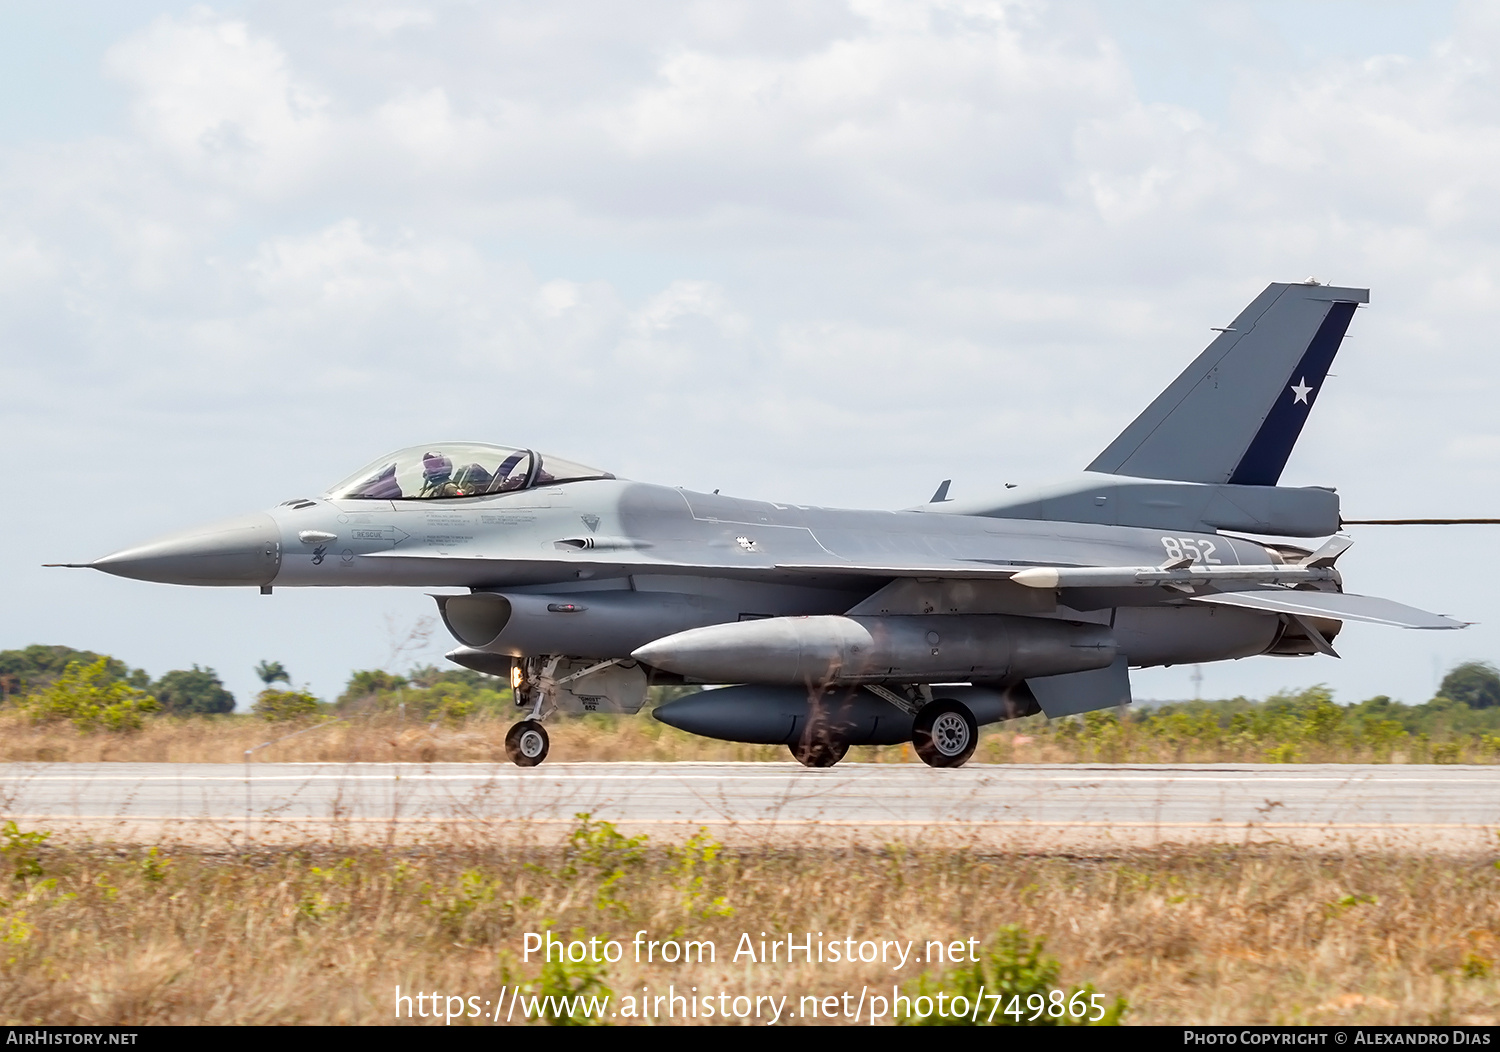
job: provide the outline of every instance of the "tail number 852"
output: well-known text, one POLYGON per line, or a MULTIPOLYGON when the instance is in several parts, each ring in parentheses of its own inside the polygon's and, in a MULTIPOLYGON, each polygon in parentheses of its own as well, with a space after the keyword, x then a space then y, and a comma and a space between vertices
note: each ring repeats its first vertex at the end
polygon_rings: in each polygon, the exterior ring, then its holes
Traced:
POLYGON ((1169 561, 1176 561, 1188 556, 1196 563, 1220 564, 1221 560, 1214 555, 1217 547, 1213 541, 1204 538, 1168 537, 1160 537, 1169 561))

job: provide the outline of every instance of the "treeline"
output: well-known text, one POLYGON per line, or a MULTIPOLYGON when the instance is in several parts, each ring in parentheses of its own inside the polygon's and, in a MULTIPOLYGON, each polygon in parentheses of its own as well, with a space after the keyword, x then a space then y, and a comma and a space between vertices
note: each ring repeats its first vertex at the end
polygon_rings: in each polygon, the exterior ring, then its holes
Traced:
MULTIPOLYGON (((40 722, 70 721, 81 730, 104 729, 127 730, 139 728, 147 715, 222 716, 235 712, 236 700, 212 667, 174 670, 155 680, 143 669, 133 669, 113 656, 62 646, 33 645, 23 649, 0 651, 0 705, 40 722)), ((467 670, 421 666, 403 676, 372 669, 353 672, 343 692, 331 703, 295 687, 281 662, 263 661, 254 669, 265 685, 251 706, 252 715, 272 721, 369 712, 399 712, 413 719, 455 723, 481 711, 503 712, 511 706, 511 691, 502 680, 467 670)))
POLYGON ((464 669, 440 669, 431 665, 415 668, 404 677, 379 670, 355 671, 332 707, 339 713, 370 711, 403 713, 414 718, 455 723, 480 713, 503 714, 513 711, 513 694, 503 679, 464 669))
POLYGON ((38 694, 56 686, 69 672, 70 668, 93 670, 88 680, 100 686, 118 686, 153 699, 155 706, 151 711, 164 711, 180 715, 229 713, 235 709, 235 698, 225 687, 213 669, 203 669, 195 664, 191 670, 172 670, 154 682, 145 670, 131 668, 117 658, 63 646, 33 645, 23 649, 0 651, 0 699, 8 701, 38 694))
MULTIPOLYGON (((1249 759, 1299 760, 1335 751, 1383 759, 1397 752, 1408 758, 1439 762, 1500 752, 1500 670, 1488 663, 1469 662, 1450 669, 1434 699, 1411 706, 1383 696, 1341 706, 1323 686, 1255 701, 1247 698, 1176 703, 1042 723, 1039 718, 1021 722, 1012 729, 1043 737, 1074 752, 1106 759, 1116 756, 1210 754, 1249 759)), ((37 645, 0 652, 0 706, 37 722, 70 721, 81 730, 131 730, 151 716, 224 716, 235 711, 235 699, 211 667, 169 671, 158 679, 111 656, 62 646, 37 645)), ((269 720, 296 720, 323 716, 388 713, 414 720, 454 725, 479 714, 513 715, 513 695, 504 680, 469 670, 420 666, 401 676, 381 670, 354 670, 338 697, 328 702, 294 686, 282 663, 263 661, 254 670, 265 685, 251 706, 252 715, 269 720)))
MULTIPOLYGON (((1481 692, 1467 692, 1452 684, 1455 697, 1442 692, 1427 702, 1410 706, 1381 695, 1351 705, 1338 705, 1326 686, 1278 694, 1262 701, 1244 698, 1176 703, 1118 713, 1109 710, 1039 726, 1030 732, 1077 759, 1111 762, 1213 762, 1217 761, 1294 762, 1348 761, 1436 763, 1493 762, 1500 758, 1500 706, 1491 701, 1491 685, 1500 693, 1500 675, 1488 668, 1481 692)), ((1475 669, 1464 668, 1459 680, 1469 682, 1475 669)))

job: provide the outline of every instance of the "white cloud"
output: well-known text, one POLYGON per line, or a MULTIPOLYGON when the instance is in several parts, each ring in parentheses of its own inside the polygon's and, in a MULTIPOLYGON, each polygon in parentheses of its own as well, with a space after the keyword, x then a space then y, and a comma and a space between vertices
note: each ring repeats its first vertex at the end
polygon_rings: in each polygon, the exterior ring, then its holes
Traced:
POLYGON ((361 3, 342 6, 334 13, 334 20, 336 25, 362 29, 380 37, 389 37, 403 30, 418 27, 430 27, 436 22, 432 10, 403 7, 382 7, 361 3))
POLYGON ((722 289, 709 281, 678 280, 654 296, 628 318, 626 334, 617 351, 618 358, 630 368, 644 369, 655 379, 693 369, 730 374, 742 364, 738 355, 748 334, 749 322, 730 305, 722 289))
POLYGON ((184 20, 162 16, 148 30, 113 47, 106 58, 106 69, 132 93, 132 113, 143 137, 194 174, 213 175, 245 190, 285 187, 327 147, 330 127, 327 98, 305 81, 292 75, 284 52, 274 41, 253 33, 244 22, 219 18, 206 8, 197 8, 184 20))
POLYGON ((407 154, 426 175, 472 176, 483 162, 493 144, 494 130, 486 121, 456 114, 443 88, 435 87, 419 92, 407 94, 380 105, 375 114, 375 123, 382 138, 392 147, 407 154))

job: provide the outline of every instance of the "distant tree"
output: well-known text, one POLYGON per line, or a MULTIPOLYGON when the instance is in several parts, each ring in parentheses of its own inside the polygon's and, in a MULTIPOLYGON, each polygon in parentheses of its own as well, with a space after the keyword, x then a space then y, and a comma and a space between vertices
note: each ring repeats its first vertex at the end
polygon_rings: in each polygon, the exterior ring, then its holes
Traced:
POLYGON ((109 682, 124 682, 139 690, 148 689, 151 677, 143 670, 132 669, 120 660, 93 652, 59 645, 34 644, 23 649, 0 651, 0 676, 5 678, 4 693, 8 695, 41 689, 53 683, 72 665, 92 666, 101 660, 105 661, 104 675, 109 682))
POLYGON ((440 719, 451 722, 460 722, 469 715, 482 710, 508 713, 511 703, 510 690, 502 679, 463 669, 443 669, 432 666, 420 666, 403 676, 380 670, 360 670, 353 673, 335 704, 337 710, 391 712, 399 709, 416 719, 440 719))
POLYGON ((646 701, 644 707, 648 711, 668 702, 683 697, 700 692, 702 687, 694 685, 690 686, 680 685, 657 685, 648 688, 646 701))
POLYGON ((155 684, 152 692, 166 712, 177 715, 198 714, 219 714, 233 712, 235 700, 212 668, 201 669, 195 664, 191 670, 174 670, 167 673, 155 684))
POLYGON ((384 695, 390 694, 407 686, 408 682, 407 678, 379 670, 357 670, 351 674, 345 689, 335 702, 336 707, 341 709, 364 702, 374 702, 379 703, 384 695))
POLYGON ((287 683, 290 687, 291 681, 288 673, 281 662, 270 662, 263 660, 255 668, 256 674, 268 688, 277 681, 287 683))
POLYGON ((1493 664, 1482 662, 1468 662, 1451 669, 1443 680, 1438 693, 1442 696, 1475 709, 1500 707, 1500 672, 1493 664))
POLYGON ((320 702, 316 697, 306 691, 284 691, 268 688, 260 693, 252 708, 255 714, 268 721, 286 721, 307 718, 317 715, 320 709, 320 702))
POLYGON ((412 685, 424 689, 443 684, 461 685, 477 689, 497 689, 508 685, 502 679, 472 670, 460 668, 440 668, 436 666, 427 665, 414 667, 411 671, 409 678, 412 685))

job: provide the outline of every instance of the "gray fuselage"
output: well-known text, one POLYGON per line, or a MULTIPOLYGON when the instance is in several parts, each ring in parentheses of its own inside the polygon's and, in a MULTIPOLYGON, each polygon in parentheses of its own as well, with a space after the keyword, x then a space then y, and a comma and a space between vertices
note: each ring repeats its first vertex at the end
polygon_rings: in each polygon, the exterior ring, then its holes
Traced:
MULTIPOLYGON (((533 656, 537 647, 589 657, 623 657, 657 633, 753 617, 846 613, 879 595, 900 592, 900 606, 859 612, 922 613, 965 584, 951 568, 956 561, 981 571, 1024 566, 1155 565, 1186 547, 1210 564, 1263 564, 1278 558, 1261 544, 1216 534, 903 511, 854 511, 749 500, 603 478, 480 497, 441 500, 307 500, 288 502, 269 513, 280 539, 275 575, 259 583, 286 586, 392 585, 566 595, 627 590, 699 598, 698 608, 666 623, 650 623, 613 641, 620 653, 598 653, 599 646, 567 646, 568 636, 590 637, 576 611, 555 616, 556 631, 533 637, 529 646, 498 648, 518 656, 533 656), (945 565, 941 580, 920 576, 922 566, 945 565)), ((1167 589, 1090 596, 1079 589, 1045 597, 996 581, 974 581, 963 610, 1062 618, 1111 625, 1122 651, 1135 666, 1217 660, 1263 653, 1279 635, 1280 619, 1260 613, 1189 606, 1167 589)), ((630 605, 610 607, 629 620, 630 605)))

